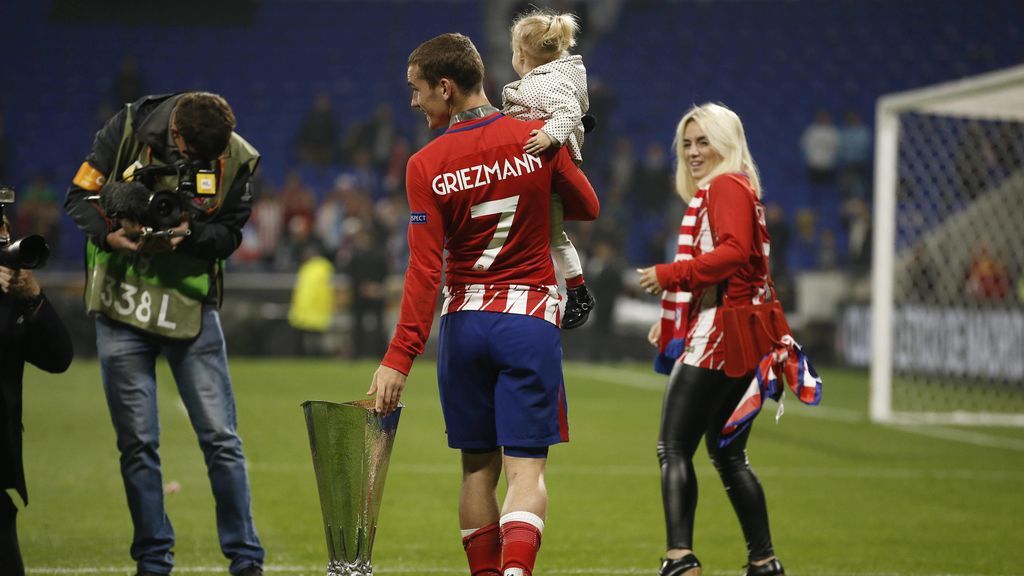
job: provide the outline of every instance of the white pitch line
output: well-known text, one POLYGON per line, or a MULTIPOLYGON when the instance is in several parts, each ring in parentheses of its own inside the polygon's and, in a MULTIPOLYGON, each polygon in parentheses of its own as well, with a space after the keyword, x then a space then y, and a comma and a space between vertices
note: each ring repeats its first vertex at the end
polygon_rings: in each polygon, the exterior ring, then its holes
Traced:
POLYGON ((645 373, 609 366, 592 367, 583 365, 568 364, 564 367, 566 372, 574 373, 584 377, 608 383, 621 385, 651 391, 663 392, 667 381, 667 376, 651 373, 645 373))
MULTIPOLYGON (((132 567, 118 567, 47 568, 27 568, 25 572, 34 574, 71 575, 131 573, 132 567)), ((375 571, 384 574, 396 573, 405 574, 447 574, 461 576, 465 575, 465 567, 422 567, 408 566, 398 567, 376 566, 375 571)), ((555 575, 611 574, 649 574, 652 569, 628 568, 579 568, 575 569, 545 569, 542 573, 555 575)), ((272 574, 316 574, 325 570, 326 565, 289 566, 268 565, 264 567, 266 572, 272 574)), ((174 567, 174 573, 219 573, 225 569, 221 566, 194 566, 190 567, 174 567)))
MULTIPOLYGON (((885 467, 881 468, 788 467, 754 466, 759 476, 783 478, 828 478, 885 479, 901 479, 993 481, 1024 480, 1024 470, 982 470, 971 468, 922 469, 885 467)), ((574 465, 559 463, 549 465, 550 473, 558 476, 613 477, 655 477, 659 474, 656 460, 649 466, 611 465, 574 465)), ((457 466, 438 464, 406 464, 396 463, 389 466, 389 473, 398 474, 433 475, 451 476, 457 473, 457 466)), ((294 470, 294 466, 289 465, 275 466, 250 462, 250 469, 261 470, 277 469, 294 470)), ((697 470, 713 474, 711 465, 699 464, 697 470)))
POLYGON ((1002 448, 1020 452, 1024 451, 1024 441, 1015 439, 957 428, 952 428, 932 426, 884 425, 891 429, 918 435, 973 444, 986 447, 1002 448))
MULTIPOLYGON (((1016 451, 1024 451, 1024 441, 1016 439, 956 428, 928 426, 882 425, 890 430, 987 447, 1000 448, 1016 451)), ((570 364, 565 367, 565 371, 598 381, 651 391, 664 389, 666 376, 642 373, 633 370, 604 366, 593 368, 581 365, 570 364)), ((815 407, 800 407, 789 413, 812 418, 848 422, 868 422, 867 412, 849 409, 817 406, 815 407)), ((790 398, 791 405, 797 403, 790 398)))
MULTIPOLYGON (((897 572, 873 572, 835 571, 810 567, 800 567, 802 573, 812 573, 818 576, 994 576, 975 573, 897 572)), ((61 575, 126 574, 134 571, 130 566, 106 567, 51 568, 45 567, 26 568, 28 574, 61 575)), ((618 575, 651 574, 654 568, 581 568, 563 569, 555 568, 538 570, 538 574, 549 575, 618 575)), ((467 570, 463 567, 421 567, 411 566, 389 567, 385 565, 374 568, 382 574, 443 574, 455 576, 463 576, 467 570)), ((287 565, 268 565, 264 567, 268 574, 319 574, 325 570, 326 564, 301 566, 287 565)), ((225 566, 181 566, 174 569, 174 574, 203 573, 224 573, 225 566)), ((735 570, 711 569, 703 572, 709 576, 735 574, 735 570)))

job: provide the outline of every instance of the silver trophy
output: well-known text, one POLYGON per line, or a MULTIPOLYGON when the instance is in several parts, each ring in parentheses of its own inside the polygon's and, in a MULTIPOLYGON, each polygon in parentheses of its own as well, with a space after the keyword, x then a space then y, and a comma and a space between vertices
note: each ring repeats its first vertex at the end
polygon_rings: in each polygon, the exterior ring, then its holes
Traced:
POLYGON ((306 419, 323 518, 329 556, 327 576, 372 576, 371 556, 387 469, 402 406, 386 417, 374 413, 372 399, 341 404, 323 401, 307 401, 302 404, 306 419))

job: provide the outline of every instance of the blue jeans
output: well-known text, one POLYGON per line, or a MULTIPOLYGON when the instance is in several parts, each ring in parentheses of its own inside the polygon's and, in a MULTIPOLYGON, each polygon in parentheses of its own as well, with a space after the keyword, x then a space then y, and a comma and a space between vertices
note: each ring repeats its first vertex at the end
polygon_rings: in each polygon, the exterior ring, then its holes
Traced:
POLYGON ((202 329, 196 340, 185 342, 169 341, 145 334, 109 320, 101 314, 96 316, 97 344, 105 393, 116 434, 122 475, 134 528, 131 555, 141 570, 169 574, 173 566, 174 531, 165 511, 159 451, 159 427, 155 370, 156 359, 162 352, 167 358, 184 405, 203 452, 216 505, 217 526, 222 552, 231 562, 229 570, 233 574, 251 565, 262 565, 265 554, 254 527, 246 465, 237 428, 236 410, 228 368, 224 338, 217 310, 211 306, 205 306, 202 329))

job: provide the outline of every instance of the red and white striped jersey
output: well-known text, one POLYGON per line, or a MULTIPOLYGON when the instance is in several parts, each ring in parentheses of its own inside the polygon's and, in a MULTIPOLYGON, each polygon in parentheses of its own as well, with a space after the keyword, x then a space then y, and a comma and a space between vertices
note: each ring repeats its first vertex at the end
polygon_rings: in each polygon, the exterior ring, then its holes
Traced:
POLYGON ((524 152, 523 145, 530 137, 530 131, 544 126, 542 121, 524 122, 495 113, 483 118, 458 123, 410 158, 407 167, 407 195, 411 212, 408 237, 410 253, 398 326, 382 364, 408 374, 415 356, 422 352, 431 327, 440 280, 442 260, 446 260, 445 300, 441 314, 472 310, 531 315, 558 324, 559 320, 557 284, 550 255, 550 196, 554 190, 562 197, 566 219, 587 220, 596 218, 600 207, 592 186, 563 147, 535 157, 524 152))
POLYGON ((693 258, 660 265, 656 269, 661 287, 692 291, 685 348, 679 362, 707 369, 723 370, 725 361, 723 324, 721 311, 723 306, 738 306, 763 303, 771 299, 771 283, 768 272, 769 239, 764 216, 764 210, 745 176, 741 174, 723 174, 712 180, 697 211, 696 227, 693 238, 693 258))

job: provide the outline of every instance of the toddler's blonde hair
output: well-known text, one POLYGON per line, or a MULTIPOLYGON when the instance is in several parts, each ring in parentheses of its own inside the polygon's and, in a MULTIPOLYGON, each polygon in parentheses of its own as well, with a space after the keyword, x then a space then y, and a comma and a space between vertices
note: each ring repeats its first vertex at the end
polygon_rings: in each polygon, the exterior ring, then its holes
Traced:
POLYGON ((541 8, 537 8, 516 17, 511 25, 512 48, 526 54, 530 59, 545 63, 567 56, 570 48, 576 46, 576 36, 579 32, 579 21, 577 16, 571 13, 558 14, 541 8))

